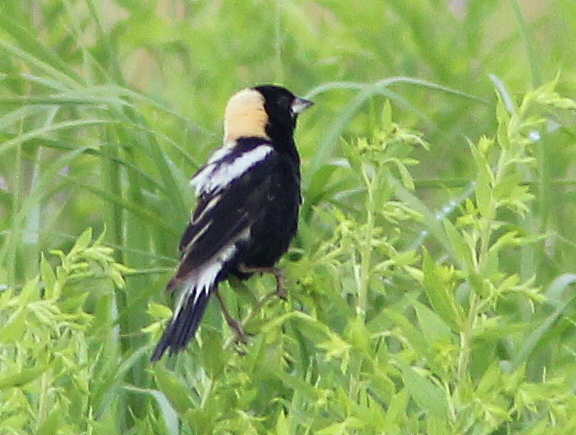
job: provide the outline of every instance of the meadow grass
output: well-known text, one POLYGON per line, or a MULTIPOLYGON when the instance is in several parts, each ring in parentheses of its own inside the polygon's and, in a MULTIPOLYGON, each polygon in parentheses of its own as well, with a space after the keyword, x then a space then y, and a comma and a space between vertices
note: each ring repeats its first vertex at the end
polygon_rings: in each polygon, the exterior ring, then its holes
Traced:
POLYGON ((33 0, 0 4, 0 434, 204 434, 208 433, 345 434, 572 434, 576 431, 574 295, 576 244, 574 178, 576 7, 565 1, 378 1, 350 2, 318 1, 207 1, 33 0), (274 284, 270 277, 221 284, 226 303, 252 336, 248 345, 239 349, 216 306, 210 305, 198 336, 185 353, 152 365, 147 361, 173 306, 163 289, 177 260, 176 245, 194 203, 187 181, 220 140, 223 105, 238 88, 268 82, 280 83, 317 103, 299 122, 297 140, 302 155, 304 200, 298 236, 281 264, 288 274, 289 301, 265 299, 274 284))

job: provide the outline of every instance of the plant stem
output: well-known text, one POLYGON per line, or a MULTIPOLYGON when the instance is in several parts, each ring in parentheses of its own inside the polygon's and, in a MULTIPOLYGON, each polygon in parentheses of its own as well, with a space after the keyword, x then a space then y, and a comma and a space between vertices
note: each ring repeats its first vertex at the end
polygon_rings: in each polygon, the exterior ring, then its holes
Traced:
POLYGON ((372 240, 374 229, 374 193, 378 184, 378 173, 377 169, 372 177, 368 174, 364 166, 362 169, 362 177, 367 190, 366 207, 366 221, 364 234, 362 238, 362 244, 359 248, 360 256, 360 275, 358 279, 358 294, 357 315, 365 320, 367 305, 367 299, 370 276, 371 255, 372 247, 372 240))

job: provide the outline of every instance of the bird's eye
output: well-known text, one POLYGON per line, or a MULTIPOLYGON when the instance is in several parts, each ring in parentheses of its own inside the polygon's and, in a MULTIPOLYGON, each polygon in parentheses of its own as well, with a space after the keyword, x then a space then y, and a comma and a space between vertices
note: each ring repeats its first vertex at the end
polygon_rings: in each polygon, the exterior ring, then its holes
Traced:
POLYGON ((283 110, 290 110, 290 103, 289 98, 285 96, 281 96, 278 101, 278 106, 283 110))

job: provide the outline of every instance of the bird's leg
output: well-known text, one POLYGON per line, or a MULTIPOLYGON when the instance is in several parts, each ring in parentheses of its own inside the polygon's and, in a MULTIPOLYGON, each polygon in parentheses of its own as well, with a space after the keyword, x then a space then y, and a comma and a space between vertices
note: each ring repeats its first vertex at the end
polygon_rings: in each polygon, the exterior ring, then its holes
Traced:
POLYGON ((248 267, 241 263, 238 267, 238 271, 245 273, 269 273, 274 275, 277 283, 277 288, 275 294, 278 297, 283 300, 287 300, 286 285, 286 279, 282 269, 278 267, 248 267))
POLYGON ((246 344, 248 343, 248 339, 246 334, 243 329, 242 325, 230 315, 217 289, 215 289, 214 292, 219 302, 221 309, 226 321, 229 326, 234 332, 236 336, 236 341, 246 344))

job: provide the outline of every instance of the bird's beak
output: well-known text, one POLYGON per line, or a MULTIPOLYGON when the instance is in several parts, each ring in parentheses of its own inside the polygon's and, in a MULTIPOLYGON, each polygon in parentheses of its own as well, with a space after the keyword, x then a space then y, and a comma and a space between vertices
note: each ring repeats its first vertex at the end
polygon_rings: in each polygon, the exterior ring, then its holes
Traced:
POLYGON ((300 114, 302 112, 306 109, 313 105, 314 103, 308 100, 298 97, 296 97, 292 103, 291 106, 292 112, 296 115, 300 114))

